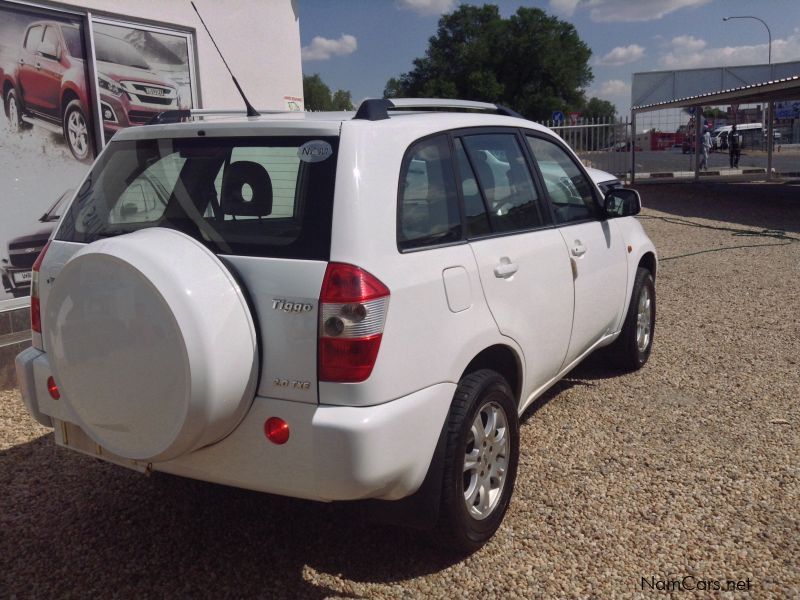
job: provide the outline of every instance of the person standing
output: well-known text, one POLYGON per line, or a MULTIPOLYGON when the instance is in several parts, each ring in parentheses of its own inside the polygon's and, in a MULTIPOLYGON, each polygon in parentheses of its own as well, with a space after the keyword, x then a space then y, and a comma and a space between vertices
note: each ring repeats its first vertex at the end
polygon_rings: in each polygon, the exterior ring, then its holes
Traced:
POLYGON ((728 138, 730 168, 738 168, 741 148, 741 135, 738 133, 736 124, 734 124, 728 138))
POLYGON ((702 153, 699 168, 706 171, 708 170, 708 160, 709 154, 711 147, 711 136, 709 131, 707 127, 702 137, 702 153))

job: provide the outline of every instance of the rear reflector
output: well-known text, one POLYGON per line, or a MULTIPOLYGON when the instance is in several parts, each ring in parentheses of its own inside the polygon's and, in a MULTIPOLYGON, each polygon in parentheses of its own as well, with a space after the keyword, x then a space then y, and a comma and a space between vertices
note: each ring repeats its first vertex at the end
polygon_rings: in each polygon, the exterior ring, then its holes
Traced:
POLYGON ((366 380, 370 375, 375 364, 380 346, 388 307, 390 293, 388 288, 374 276, 356 266, 338 263, 329 263, 324 279, 320 299, 320 314, 318 356, 318 375, 320 381, 355 383, 366 380))
POLYGON ((47 380, 47 385, 48 391, 51 397, 56 400, 60 399, 60 393, 56 383, 55 383, 54 379, 51 375, 47 380))
POLYGON ((277 417, 270 417, 265 421, 264 428, 265 435, 270 442, 279 445, 286 443, 289 438, 290 432, 288 423, 282 419, 277 417))

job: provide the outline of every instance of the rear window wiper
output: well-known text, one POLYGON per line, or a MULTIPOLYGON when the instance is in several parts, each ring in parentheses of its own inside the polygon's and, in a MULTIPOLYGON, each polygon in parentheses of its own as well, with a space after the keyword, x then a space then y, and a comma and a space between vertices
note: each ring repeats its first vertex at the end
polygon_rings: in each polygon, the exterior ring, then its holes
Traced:
POLYGON ((136 231, 135 229, 127 230, 129 229, 115 229, 113 230, 103 230, 95 233, 95 236, 100 237, 112 237, 129 233, 136 231))

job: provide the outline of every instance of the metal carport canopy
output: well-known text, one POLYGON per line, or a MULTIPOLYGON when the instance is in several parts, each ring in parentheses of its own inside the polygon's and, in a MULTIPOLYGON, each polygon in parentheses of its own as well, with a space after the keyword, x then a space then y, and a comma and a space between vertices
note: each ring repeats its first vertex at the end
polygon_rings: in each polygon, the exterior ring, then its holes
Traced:
MULTIPOLYGON (((631 108, 632 120, 632 126, 635 136, 636 118, 637 113, 673 108, 681 108, 710 106, 726 103, 768 102, 770 106, 770 114, 772 114, 774 100, 785 100, 800 97, 800 75, 770 81, 751 84, 725 90, 710 92, 682 98, 633 107, 631 108)), ((773 144, 767 144, 767 178, 772 179, 772 164, 773 144)), ((699 180, 699 160, 700 148, 699 144, 695 144, 695 181, 699 180)), ((631 147, 631 182, 635 181, 635 142, 631 147)), ((773 140, 773 119, 769 118, 767 125, 767 140, 773 140)), ((697 119, 695 135, 699 140, 701 132, 701 119, 697 119)))
POLYGON ((759 102, 790 99, 795 96, 800 98, 800 75, 761 83, 752 84, 720 91, 706 93, 677 99, 639 106, 635 106, 631 108, 632 113, 644 112, 672 108, 682 108, 702 105, 706 106, 734 102, 738 103, 759 102))

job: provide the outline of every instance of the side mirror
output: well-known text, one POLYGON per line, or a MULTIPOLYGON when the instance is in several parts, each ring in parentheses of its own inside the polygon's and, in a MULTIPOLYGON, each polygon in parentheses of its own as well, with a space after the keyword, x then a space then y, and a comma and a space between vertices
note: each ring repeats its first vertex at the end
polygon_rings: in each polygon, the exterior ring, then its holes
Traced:
POLYGON ((641 210, 641 199, 639 194, 636 190, 625 188, 613 188, 606 193, 604 200, 604 210, 607 218, 613 218, 631 216, 639 214, 641 210))

